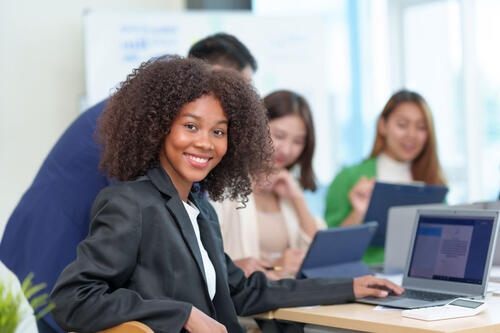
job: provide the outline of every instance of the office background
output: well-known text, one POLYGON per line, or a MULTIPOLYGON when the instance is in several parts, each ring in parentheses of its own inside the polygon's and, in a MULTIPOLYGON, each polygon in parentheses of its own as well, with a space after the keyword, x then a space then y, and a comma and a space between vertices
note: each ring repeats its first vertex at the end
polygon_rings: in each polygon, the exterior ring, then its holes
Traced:
POLYGON ((72 1, 52 0, 40 2, 26 0, 14 1, 0 0, 0 170, 0 234, 14 207, 31 182, 47 153, 64 130, 86 105, 83 12, 87 10, 174 10, 214 8, 250 8, 255 15, 272 16, 320 16, 326 23, 326 63, 327 79, 323 88, 329 99, 324 109, 315 111, 329 115, 330 126, 321 126, 320 137, 330 137, 330 141, 319 143, 329 152, 315 155, 315 170, 321 169, 320 179, 325 185, 342 166, 358 162, 368 154, 373 141, 376 117, 393 91, 402 87, 417 90, 427 99, 432 109, 436 124, 440 158, 450 184, 449 204, 496 199, 500 190, 500 25, 500 2, 495 0, 311 0, 306 2, 295 0, 215 1, 164 0, 94 1, 72 1))

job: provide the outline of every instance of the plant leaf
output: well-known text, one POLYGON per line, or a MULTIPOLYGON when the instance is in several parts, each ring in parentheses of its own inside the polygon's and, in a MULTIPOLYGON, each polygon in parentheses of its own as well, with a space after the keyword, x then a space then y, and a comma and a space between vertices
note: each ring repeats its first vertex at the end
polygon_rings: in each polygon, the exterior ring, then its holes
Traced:
POLYGON ((32 284, 32 280, 34 276, 34 275, 31 271, 26 277, 23 282, 21 288, 24 294, 29 289, 32 284))
POLYGON ((26 299, 30 299, 34 294, 47 287, 46 283, 40 283, 29 288, 24 292, 26 299))

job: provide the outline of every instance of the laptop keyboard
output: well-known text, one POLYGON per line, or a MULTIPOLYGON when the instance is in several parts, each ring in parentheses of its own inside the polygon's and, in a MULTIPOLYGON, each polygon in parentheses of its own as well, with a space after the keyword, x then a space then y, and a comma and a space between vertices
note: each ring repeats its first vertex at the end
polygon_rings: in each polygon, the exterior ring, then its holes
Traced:
POLYGON ((451 299, 460 297, 459 295, 441 294, 443 293, 428 292, 416 290, 406 289, 402 296, 406 298, 416 299, 428 301, 437 301, 451 299))

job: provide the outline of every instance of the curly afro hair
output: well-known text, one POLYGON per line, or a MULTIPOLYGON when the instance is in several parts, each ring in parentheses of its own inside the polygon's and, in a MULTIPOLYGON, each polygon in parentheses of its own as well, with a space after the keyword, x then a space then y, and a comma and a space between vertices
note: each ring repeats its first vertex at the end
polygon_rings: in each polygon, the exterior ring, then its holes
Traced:
POLYGON ((228 198, 244 202, 251 191, 251 180, 253 176, 270 172, 272 148, 265 108, 259 96, 238 72, 233 70, 213 69, 201 60, 190 58, 186 59, 176 56, 164 56, 144 63, 130 74, 117 91, 109 100, 103 113, 98 122, 97 139, 103 146, 100 167, 107 172, 109 177, 122 181, 132 180, 143 175, 150 169, 160 166, 159 155, 164 140, 174 119, 179 113, 182 107, 204 95, 213 94, 220 102, 229 122, 227 151, 221 162, 199 183, 201 191, 207 191, 212 200, 221 200, 228 198))

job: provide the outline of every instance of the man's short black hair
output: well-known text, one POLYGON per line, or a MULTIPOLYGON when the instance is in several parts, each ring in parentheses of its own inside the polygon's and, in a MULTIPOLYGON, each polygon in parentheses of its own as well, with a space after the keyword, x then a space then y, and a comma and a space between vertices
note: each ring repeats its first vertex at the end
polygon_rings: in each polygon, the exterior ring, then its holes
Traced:
POLYGON ((219 65, 236 69, 239 71, 243 70, 246 66, 250 66, 254 72, 257 70, 257 62, 246 46, 234 36, 224 33, 218 33, 207 37, 197 42, 189 49, 188 57, 192 57, 202 59, 213 65, 219 65))

